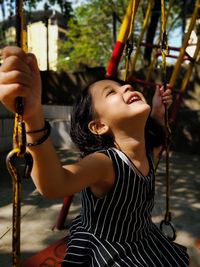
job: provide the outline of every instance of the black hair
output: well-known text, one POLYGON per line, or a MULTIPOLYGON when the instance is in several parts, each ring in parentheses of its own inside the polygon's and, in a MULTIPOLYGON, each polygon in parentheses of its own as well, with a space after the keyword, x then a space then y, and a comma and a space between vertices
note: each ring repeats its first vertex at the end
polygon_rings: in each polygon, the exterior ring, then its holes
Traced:
MULTIPOLYGON (((96 82, 103 80, 111 80, 123 85, 127 84, 127 82, 120 80, 116 78, 104 78, 95 81, 88 85, 81 93, 74 104, 71 115, 70 135, 73 142, 76 145, 80 152, 80 157, 82 158, 94 152, 99 151, 103 149, 107 149, 114 146, 114 140, 112 136, 107 134, 102 135, 94 134, 89 130, 88 125, 95 117, 96 113, 93 104, 91 95, 89 92, 90 87, 96 82)), ((146 135, 145 134, 148 147, 153 147, 158 146, 163 143, 163 132, 162 128, 158 125, 149 117, 147 121, 145 129, 146 135)))

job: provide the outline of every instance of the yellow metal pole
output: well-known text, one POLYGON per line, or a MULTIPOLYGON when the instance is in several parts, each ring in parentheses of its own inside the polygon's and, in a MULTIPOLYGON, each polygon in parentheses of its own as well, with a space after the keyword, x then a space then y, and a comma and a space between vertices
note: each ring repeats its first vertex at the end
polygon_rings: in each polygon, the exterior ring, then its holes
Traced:
POLYGON ((117 41, 124 43, 125 43, 128 37, 130 31, 130 27, 132 19, 134 19, 140 0, 135 0, 137 1, 131 0, 129 3, 122 25, 118 36, 117 41), (132 14, 133 9, 133 5, 135 5, 134 10, 134 14, 132 14))
POLYGON ((125 49, 126 53, 126 62, 125 71, 124 80, 126 81, 128 76, 130 60, 131 55, 133 48, 133 31, 134 21, 136 12, 135 10, 136 6, 136 2, 137 1, 133 0, 132 11, 131 21, 130 24, 128 37, 126 43, 125 49))
MULTIPOLYGON (((150 79, 150 78, 152 71, 153 67, 154 67, 157 56, 156 53, 157 55, 158 48, 155 48, 153 54, 150 66, 149 65, 148 71, 146 77, 146 81, 149 81, 150 79)), ((165 16, 165 23, 167 23, 170 11, 173 5, 174 1, 175 0, 170 0, 169 6, 167 10, 167 12, 165 16)), ((160 32, 159 38, 158 36, 157 44, 160 45, 162 36, 162 29, 160 32)))
POLYGON ((195 52, 193 56, 193 60, 190 63, 186 74, 182 83, 181 89, 180 92, 185 92, 187 85, 193 69, 194 65, 200 50, 200 38, 198 38, 198 42, 196 47, 195 52))
POLYGON ((106 76, 108 77, 113 76, 116 74, 118 65, 121 57, 123 53, 123 50, 129 34, 130 30, 131 21, 132 15, 133 5, 133 1, 135 1, 135 13, 136 13, 140 0, 130 0, 122 25, 120 31, 118 35, 117 41, 115 45, 107 71, 106 76))
POLYGON ((193 29, 195 25, 196 20, 199 13, 200 7, 200 0, 197 0, 195 8, 192 16, 188 30, 188 31, 185 36, 183 44, 180 51, 179 56, 178 58, 175 66, 169 83, 171 87, 174 87, 175 82, 181 66, 185 52, 186 47, 187 47, 190 36, 193 29))
POLYGON ((133 0, 131 0, 129 3, 122 25, 120 29, 119 35, 118 36, 117 41, 119 41, 123 43, 125 43, 129 32, 131 20, 132 8, 133 4, 133 0))
POLYGON ((150 14, 150 12, 152 8, 154 1, 155 0, 151 0, 148 6, 148 7, 144 21, 141 32, 137 47, 134 55, 132 63, 130 72, 128 78, 130 78, 131 77, 133 72, 135 68, 135 63, 136 65, 137 58, 139 54, 141 44, 140 46, 140 42, 141 43, 144 36, 145 31, 146 29, 150 14))

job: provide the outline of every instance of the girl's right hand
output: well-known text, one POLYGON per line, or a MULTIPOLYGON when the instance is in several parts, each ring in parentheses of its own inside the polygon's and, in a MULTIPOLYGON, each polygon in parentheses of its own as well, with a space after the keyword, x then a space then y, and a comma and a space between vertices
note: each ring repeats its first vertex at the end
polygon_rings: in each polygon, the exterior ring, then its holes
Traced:
POLYGON ((20 47, 8 46, 3 51, 3 63, 0 67, 0 100, 4 105, 7 109, 14 113, 16 112, 15 101, 17 96, 23 97, 24 101, 24 121, 29 121, 33 117, 38 115, 38 111, 41 110, 41 79, 36 57, 32 54, 26 54, 20 47))

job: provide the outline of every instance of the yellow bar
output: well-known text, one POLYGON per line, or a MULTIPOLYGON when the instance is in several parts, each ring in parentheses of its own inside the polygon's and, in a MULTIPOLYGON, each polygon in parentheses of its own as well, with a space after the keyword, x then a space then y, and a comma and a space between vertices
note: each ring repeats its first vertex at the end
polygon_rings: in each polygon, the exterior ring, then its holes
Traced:
POLYGON ((141 32, 140 36, 136 50, 136 52, 135 52, 132 64, 129 76, 129 78, 131 77, 134 70, 137 58, 139 54, 140 48, 140 43, 141 43, 144 36, 145 31, 146 29, 150 14, 150 12, 152 8, 154 1, 155 0, 151 0, 148 6, 148 7, 144 21, 141 32))
POLYGON ((25 30, 23 30, 23 46, 22 46, 24 51, 27 53, 28 51, 28 46, 27 41, 28 43, 27 35, 27 31, 25 30))
MULTIPOLYGON (((156 56, 158 49, 156 48, 155 47, 151 62, 150 66, 149 66, 146 78, 146 81, 149 81, 152 70, 155 64, 155 63, 157 56, 156 56)), ((174 0, 170 0, 169 6, 167 12, 166 16, 165 17, 165 23, 167 23, 170 11, 173 5, 174 0)), ((163 31, 160 31, 160 34, 157 41, 157 43, 159 46, 161 42, 162 32, 163 31)))
POLYGON ((161 0, 161 12, 162 26, 162 33, 166 32, 165 31, 165 11, 164 0, 161 0))
POLYGON ((131 39, 131 37, 133 33, 133 28, 136 11, 135 13, 136 8, 135 10, 136 6, 136 1, 134 0, 133 3, 132 8, 131 23, 130 24, 128 38, 126 39, 131 39))
MULTIPOLYGON (((133 6, 133 1, 135 1, 135 13, 136 13, 140 0, 130 0, 126 13, 126 14, 123 21, 118 37, 117 41, 121 42, 125 44, 126 41, 130 30, 131 21, 133 6)), ((135 17, 135 14, 134 15, 135 17)))
POLYGON ((186 47, 187 47, 190 36, 193 29, 195 25, 196 19, 197 18, 200 6, 200 0, 197 0, 195 8, 191 19, 188 31, 185 36, 183 44, 181 48, 179 56, 174 69, 169 83, 171 87, 175 87, 174 86, 176 79, 177 76, 180 69, 181 64, 184 56, 186 47))
POLYGON ((200 49, 200 37, 198 40, 197 46, 195 50, 195 52, 193 56, 193 61, 191 61, 188 69, 184 79, 182 83, 181 90, 179 91, 184 92, 185 92, 186 88, 187 85, 192 72, 192 70, 194 66, 196 60, 200 49))
POLYGON ((126 13, 126 14, 123 21, 118 37, 117 41, 119 41, 123 43, 127 42, 126 41, 127 36, 128 36, 131 20, 132 8, 133 4, 133 0, 130 0, 126 13))

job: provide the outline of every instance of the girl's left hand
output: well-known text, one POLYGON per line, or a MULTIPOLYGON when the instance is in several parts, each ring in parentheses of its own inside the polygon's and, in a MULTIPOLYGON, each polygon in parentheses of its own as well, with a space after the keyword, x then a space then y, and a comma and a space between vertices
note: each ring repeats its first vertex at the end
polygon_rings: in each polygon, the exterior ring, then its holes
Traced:
POLYGON ((166 91, 164 91, 164 86, 161 87, 157 86, 156 85, 156 89, 152 102, 152 108, 151 117, 156 120, 156 121, 162 125, 163 125, 164 122, 165 106, 166 105, 168 109, 171 105, 173 101, 172 98, 172 92, 168 84, 167 87, 166 91))

